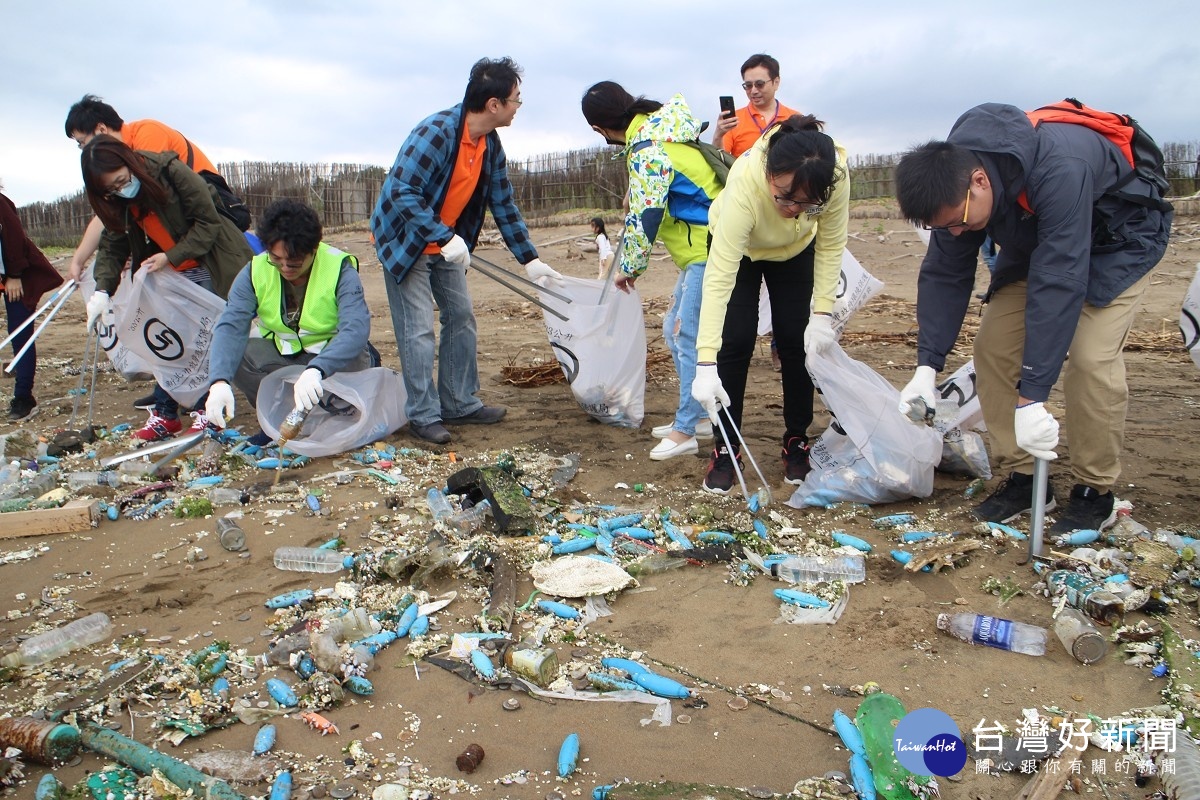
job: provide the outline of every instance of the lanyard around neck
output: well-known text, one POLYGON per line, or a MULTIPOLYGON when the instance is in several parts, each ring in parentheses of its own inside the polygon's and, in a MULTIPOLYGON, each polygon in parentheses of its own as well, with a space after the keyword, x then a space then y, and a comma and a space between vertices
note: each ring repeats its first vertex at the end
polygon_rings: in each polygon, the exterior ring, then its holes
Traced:
POLYGON ((779 113, 780 103, 776 99, 775 104, 775 110, 771 119, 767 122, 766 126, 759 125, 758 120, 752 109, 750 114, 752 122, 754 123, 760 132, 760 135, 773 125, 777 118, 779 113))

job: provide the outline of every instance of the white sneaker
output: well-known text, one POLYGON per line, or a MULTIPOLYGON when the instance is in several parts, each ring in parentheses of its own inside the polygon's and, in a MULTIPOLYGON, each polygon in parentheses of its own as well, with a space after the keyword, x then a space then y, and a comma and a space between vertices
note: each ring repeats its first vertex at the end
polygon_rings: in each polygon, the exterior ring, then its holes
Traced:
MULTIPOLYGON (((713 436, 713 428, 710 420, 705 419, 697 424, 695 432, 695 438, 700 439, 711 439, 713 436)), ((673 423, 659 426, 652 429, 652 435, 656 438, 664 439, 669 436, 673 430, 673 423)))
POLYGON ((677 443, 669 439, 665 438, 650 451, 649 457, 653 460, 666 460, 678 456, 694 454, 698 452, 698 443, 696 437, 691 437, 683 442, 677 443))

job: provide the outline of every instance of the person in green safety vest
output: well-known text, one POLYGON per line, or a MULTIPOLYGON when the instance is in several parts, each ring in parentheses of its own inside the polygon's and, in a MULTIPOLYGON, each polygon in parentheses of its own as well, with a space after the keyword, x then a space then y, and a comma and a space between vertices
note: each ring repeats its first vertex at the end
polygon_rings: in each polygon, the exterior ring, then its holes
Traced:
POLYGON ((370 320, 356 258, 321 241, 322 227, 315 210, 296 200, 285 199, 272 203, 261 216, 255 232, 266 248, 238 274, 229 292, 227 304, 214 331, 210 357, 210 389, 204 412, 210 423, 222 427, 235 413, 234 387, 238 388, 254 408, 260 383, 272 371, 295 364, 307 365, 294 385, 295 406, 307 412, 322 399, 324 379, 334 373, 363 370, 379 364, 378 354, 369 342, 370 320), (256 317, 258 338, 248 338, 256 317))

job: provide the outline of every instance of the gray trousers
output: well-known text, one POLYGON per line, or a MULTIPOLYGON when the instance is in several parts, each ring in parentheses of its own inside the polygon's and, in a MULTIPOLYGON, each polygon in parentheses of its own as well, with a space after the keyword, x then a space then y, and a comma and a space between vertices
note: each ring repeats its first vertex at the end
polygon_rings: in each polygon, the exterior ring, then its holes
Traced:
MULTIPOLYGON (((239 368, 233 380, 233 385, 245 395, 251 406, 256 408, 257 396, 260 384, 267 375, 283 367, 294 365, 306 365, 317 355, 303 351, 293 355, 283 355, 269 339, 251 338, 248 342, 239 368)), ((352 363, 340 371, 345 372, 360 371, 371 367, 373 360, 369 349, 364 349, 352 363)))

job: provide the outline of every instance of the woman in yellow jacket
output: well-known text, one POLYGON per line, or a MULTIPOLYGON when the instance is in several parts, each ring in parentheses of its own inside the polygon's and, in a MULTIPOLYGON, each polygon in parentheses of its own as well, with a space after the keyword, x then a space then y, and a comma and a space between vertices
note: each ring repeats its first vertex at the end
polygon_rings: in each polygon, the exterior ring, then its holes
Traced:
MULTIPOLYGON (((697 344, 697 368, 691 391, 715 423, 720 412, 727 430, 730 422, 740 427, 747 374, 756 343, 759 285, 765 279, 771 304, 774 330, 781 366, 784 401, 783 457, 787 483, 801 484, 809 470, 807 429, 813 418, 813 385, 805 364, 805 355, 823 350, 836 342, 831 316, 847 236, 850 187, 845 151, 821 130, 823 123, 810 115, 795 115, 771 128, 730 170, 726 186, 710 208, 711 243, 705 278, 697 344)), ((704 482, 705 490, 724 495, 735 483, 733 458, 739 458, 737 442, 725 442, 717 425, 715 446, 704 482)))

